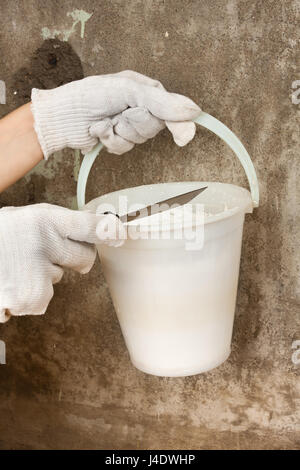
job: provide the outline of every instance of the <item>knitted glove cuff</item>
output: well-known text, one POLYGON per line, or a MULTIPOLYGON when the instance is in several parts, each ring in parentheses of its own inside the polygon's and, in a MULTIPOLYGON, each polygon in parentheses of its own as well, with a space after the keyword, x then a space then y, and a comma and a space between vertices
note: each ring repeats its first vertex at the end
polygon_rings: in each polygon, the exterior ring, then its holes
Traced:
POLYGON ((93 118, 90 114, 89 109, 80 103, 80 97, 75 97, 68 93, 60 93, 60 89, 45 90, 33 89, 31 96, 32 102, 31 107, 34 119, 34 127, 45 158, 46 160, 53 153, 66 147, 77 148, 86 151, 90 150, 98 141, 89 134, 89 126, 93 118))

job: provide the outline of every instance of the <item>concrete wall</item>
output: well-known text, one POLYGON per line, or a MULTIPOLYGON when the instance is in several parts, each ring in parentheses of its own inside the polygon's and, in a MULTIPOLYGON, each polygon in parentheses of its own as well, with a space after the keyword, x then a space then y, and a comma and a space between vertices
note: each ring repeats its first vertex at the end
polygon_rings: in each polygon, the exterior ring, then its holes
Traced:
MULTIPOLYGON (((300 339, 297 260, 297 199, 300 105, 292 102, 292 83, 299 78, 299 0, 113 0, 52 1, 40 0, 0 0, 0 77, 6 84, 6 105, 0 104, 1 117, 29 99, 31 86, 52 87, 82 76, 133 69, 161 80, 168 89, 189 95, 205 110, 226 123, 242 140, 253 159, 260 183, 261 205, 253 214, 246 216, 232 353, 228 361, 210 373, 186 378, 160 378, 140 373, 130 363, 99 262, 87 277, 68 272, 55 290, 55 295, 45 317, 13 319, 0 328, 0 337, 7 345, 7 366, 0 365, 0 448, 164 448, 209 449, 296 448, 300 446, 299 367, 292 362, 293 342, 300 339), (87 20, 83 32, 76 18, 87 20)), ((120 157, 103 153, 95 165, 89 187, 89 198, 114 190, 147 183, 183 180, 217 180, 247 186, 245 175, 229 148, 208 131, 199 129, 195 140, 185 149, 176 148, 168 132, 120 157)), ((73 208, 80 155, 68 150, 40 165, 25 178, 0 196, 0 205, 21 205, 47 201, 73 208)))

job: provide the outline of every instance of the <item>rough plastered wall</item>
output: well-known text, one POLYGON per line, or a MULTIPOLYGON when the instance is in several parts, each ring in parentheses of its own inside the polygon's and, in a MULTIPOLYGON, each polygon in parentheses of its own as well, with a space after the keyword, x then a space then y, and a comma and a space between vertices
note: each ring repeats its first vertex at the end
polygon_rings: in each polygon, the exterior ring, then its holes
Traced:
MULTIPOLYGON (((160 378, 140 373, 130 363, 99 261, 89 275, 82 276, 69 272, 55 289, 55 295, 44 317, 14 319, 0 327, 0 339, 7 343, 7 365, 0 365, 0 448, 30 448, 207 449, 300 448, 299 356, 296 349, 300 337, 297 259, 297 202, 299 174, 297 163, 300 143, 299 124, 300 104, 297 92, 292 100, 292 84, 299 79, 299 0, 95 0, 69 1, 0 0, 0 78, 6 85, 6 104, 0 104, 1 117, 29 99, 31 86, 52 87, 83 76, 133 69, 161 80, 168 89, 187 94, 209 112, 228 125, 242 140, 253 159, 260 183, 261 205, 253 214, 246 216, 232 353, 225 364, 206 374, 185 378, 160 378)), ((121 188, 156 182, 187 180, 215 180, 247 186, 245 175, 229 148, 208 131, 199 129, 193 142, 182 150, 175 146, 168 132, 120 157, 103 153, 96 163, 89 184, 89 198, 121 188)), ((21 205, 45 201, 75 208, 75 194, 80 155, 67 149, 40 165, 21 181, 0 196, 0 205, 21 205)))

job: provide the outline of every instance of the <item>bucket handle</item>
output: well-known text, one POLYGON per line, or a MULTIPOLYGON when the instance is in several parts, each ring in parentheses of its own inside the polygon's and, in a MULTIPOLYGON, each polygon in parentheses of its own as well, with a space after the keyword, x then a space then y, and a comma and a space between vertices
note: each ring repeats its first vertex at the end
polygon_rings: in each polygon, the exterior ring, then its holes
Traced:
MULTIPOLYGON (((253 207, 258 207, 259 203, 259 190, 256 172, 250 157, 246 149, 236 135, 226 126, 221 122, 212 116, 202 111, 201 114, 193 121, 196 123, 208 129, 220 137, 234 152, 240 161, 245 171, 249 184, 251 192, 253 207)), ((98 143, 93 149, 84 156, 78 176, 77 191, 77 198, 78 208, 82 209, 85 204, 85 196, 88 177, 93 164, 96 158, 103 147, 102 143, 98 143)))

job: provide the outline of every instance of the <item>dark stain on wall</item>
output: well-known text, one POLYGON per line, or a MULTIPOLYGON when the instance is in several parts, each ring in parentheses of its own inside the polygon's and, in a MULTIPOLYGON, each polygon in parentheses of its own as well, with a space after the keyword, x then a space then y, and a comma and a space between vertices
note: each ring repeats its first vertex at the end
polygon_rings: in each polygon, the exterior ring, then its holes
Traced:
POLYGON ((47 39, 41 45, 32 55, 29 66, 20 68, 13 76, 10 86, 10 93, 14 100, 17 107, 29 101, 31 97, 31 88, 48 89, 57 87, 74 80, 78 80, 83 78, 83 71, 81 61, 77 54, 69 43, 55 39, 47 39))

